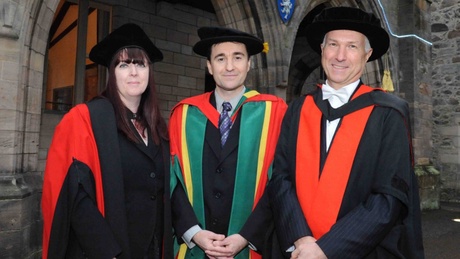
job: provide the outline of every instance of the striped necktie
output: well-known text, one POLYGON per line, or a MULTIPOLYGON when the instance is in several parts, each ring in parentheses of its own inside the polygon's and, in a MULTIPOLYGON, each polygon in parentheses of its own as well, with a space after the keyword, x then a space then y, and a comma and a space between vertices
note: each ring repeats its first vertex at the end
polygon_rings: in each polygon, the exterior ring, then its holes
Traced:
POLYGON ((231 104, 228 102, 223 102, 222 107, 223 105, 222 111, 220 115, 219 122, 219 127, 221 135, 221 146, 223 147, 227 139, 232 125, 230 117, 228 113, 232 108, 231 104))

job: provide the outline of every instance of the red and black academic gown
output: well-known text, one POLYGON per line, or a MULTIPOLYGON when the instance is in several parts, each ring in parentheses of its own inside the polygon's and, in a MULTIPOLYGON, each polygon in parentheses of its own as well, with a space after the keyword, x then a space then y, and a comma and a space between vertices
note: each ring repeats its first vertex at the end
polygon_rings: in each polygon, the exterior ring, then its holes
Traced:
POLYGON ((396 97, 383 92, 370 90, 368 86, 360 85, 354 94, 351 101, 338 109, 333 109, 327 102, 322 100, 322 93, 320 89, 295 101, 290 105, 283 122, 275 157, 274 174, 267 190, 270 196, 275 213, 275 222, 282 249, 287 250, 299 238, 305 236, 313 236, 318 239, 317 243, 329 258, 424 258, 421 236, 420 211, 417 183, 413 170, 411 141, 407 103, 396 97), (347 153, 352 139, 356 139, 355 133, 359 118, 346 122, 352 115, 367 109, 364 127, 352 155, 352 162, 346 171, 347 153), (326 119, 331 121, 337 118, 342 118, 328 152, 326 152, 325 135, 326 119), (337 183, 343 174, 348 174, 342 193, 337 197, 337 183), (303 157, 298 157, 306 145, 313 148, 303 157), (301 164, 316 164, 316 170, 305 170, 314 167, 302 167, 301 164), (311 130, 317 132, 318 136, 311 135, 311 130), (334 152, 334 161, 328 161, 334 152), (314 125, 308 130, 304 125, 314 125), (327 179, 326 188, 322 186, 327 179), (361 90, 361 95, 356 97, 361 90))
MULTIPOLYGON (((128 225, 126 214, 124 183, 121 160, 119 136, 117 130, 113 108, 109 101, 102 99, 97 99, 85 104, 78 105, 66 114, 56 129, 48 154, 47 164, 45 170, 42 201, 43 225, 43 258, 114 258, 131 258, 128 225), (83 225, 87 227, 71 228, 74 224, 83 225)), ((164 258, 172 258, 172 236, 166 237, 171 232, 169 195, 164 195, 165 199, 164 206, 165 215, 164 220, 164 258)), ((163 157, 167 159, 169 155, 168 145, 167 141, 162 141, 163 157)), ((169 181, 169 163, 165 162, 164 180, 169 181)), ((169 184, 164 183, 165 193, 169 193, 169 184)))

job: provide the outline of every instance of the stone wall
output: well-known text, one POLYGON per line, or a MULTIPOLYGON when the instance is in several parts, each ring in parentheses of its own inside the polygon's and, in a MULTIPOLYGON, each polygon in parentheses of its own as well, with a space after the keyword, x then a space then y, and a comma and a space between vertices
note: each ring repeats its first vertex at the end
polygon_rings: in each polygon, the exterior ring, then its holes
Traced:
MULTIPOLYGON (((59 0, 0 0, 0 99, 0 258, 39 258, 41 246, 41 225, 40 208, 41 180, 48 148, 55 126, 62 116, 50 113, 42 114, 41 104, 48 33, 59 0)), ((460 17, 460 5, 458 1, 446 0, 432 1, 420 0, 412 1, 404 0, 384 2, 392 29, 399 34, 415 33, 429 39, 429 16, 432 11, 431 27, 434 44, 432 58, 430 54, 430 47, 412 38, 403 40, 392 37, 389 55, 391 69, 397 93, 410 102, 413 118, 412 122, 416 162, 420 167, 420 175, 430 175, 439 172, 431 166, 431 162, 441 171, 444 200, 460 200, 459 152, 460 118, 459 97, 460 92, 458 71, 460 58, 458 54, 460 29, 456 23, 460 17), (435 130, 432 137, 430 132, 434 123, 435 130)), ((286 85, 295 34, 299 24, 310 9, 323 1, 299 0, 291 21, 287 24, 282 24, 276 12, 276 1, 230 1, 212 0, 217 15, 186 6, 165 1, 141 0, 131 1, 101 0, 97 3, 112 5, 113 25, 117 27, 126 22, 134 22, 140 24, 164 53, 164 61, 155 64, 155 76, 161 101, 161 109, 164 116, 168 118, 170 109, 183 98, 203 92, 206 61, 193 53, 192 46, 199 39, 195 32, 198 27, 210 25, 226 25, 249 31, 262 37, 271 44, 269 55, 257 57, 249 83, 260 84, 261 92, 277 92, 276 86, 286 85)), ((430 176, 421 182, 426 183, 427 207, 436 207, 437 179, 430 176)), ((345 0, 327 2, 334 5, 362 5, 383 17, 376 1, 362 1, 345 0)), ((381 64, 375 64, 367 69, 369 74, 378 74, 381 64)), ((380 78, 368 76, 366 82, 378 84, 380 78)))
MULTIPOLYGON (((40 208, 42 178, 47 152, 55 126, 61 118, 61 114, 45 113, 41 118, 42 108, 43 75, 48 33, 59 0, 39 1, 1 1, 0 10, 4 16, 0 15, 0 172, 0 258, 40 258, 42 227, 40 208)), ((133 1, 121 1, 113 6, 114 1, 108 0, 99 2, 113 5, 112 12, 113 27, 117 27, 127 22, 133 22, 142 26, 146 32, 163 52, 165 61, 155 64, 155 77, 160 98, 163 116, 168 117, 172 107, 181 99, 204 91, 205 60, 192 52, 192 46, 199 39, 196 33, 197 27, 217 25, 216 15, 183 5, 145 0, 133 1)))
POLYGON ((145 4, 133 4, 137 1, 132 1, 125 6, 114 6, 113 11, 113 26, 117 27, 127 22, 134 22, 140 24, 149 36, 153 39, 156 46, 163 52, 164 58, 162 62, 155 63, 155 79, 161 102, 161 109, 165 118, 169 118, 169 113, 172 107, 179 101, 186 97, 204 92, 205 59, 193 53, 192 47, 199 39, 196 32, 199 27, 204 26, 217 26, 217 20, 216 15, 192 7, 179 4, 173 4, 163 1, 138 1, 145 4))
MULTIPOLYGON (((114 6, 112 10, 114 28, 128 22, 139 24, 163 53, 164 57, 163 61, 154 64, 156 88, 159 95, 161 113, 167 119, 171 110, 176 103, 184 98, 204 92, 204 79, 206 63, 205 59, 193 53, 192 47, 199 39, 196 32, 200 26, 216 26, 217 22, 215 14, 210 13, 184 5, 167 3, 162 1, 157 3, 145 0, 114 6)), ((40 134, 40 145, 39 170, 44 171, 47 151, 55 125, 62 115, 49 113, 43 118, 40 134)))
POLYGON ((52 10, 56 8, 57 1, 38 1, 17 0, 13 1, 0 1, 0 149, 0 258, 39 258, 41 246, 41 230, 39 206, 41 184, 41 176, 37 169, 38 149, 41 109, 41 94, 43 83, 44 60, 48 34, 43 28, 49 28, 53 14, 52 10))
POLYGON ((432 158, 436 166, 441 172, 441 178, 442 190, 441 199, 444 201, 453 201, 460 202, 460 148, 459 144, 460 128, 460 78, 459 74, 460 68, 460 27, 458 22, 460 18, 460 3, 457 1, 443 0, 433 1, 431 8, 431 26, 433 46, 432 62, 433 66, 432 80, 433 84, 433 116, 432 120, 434 125, 433 143, 436 152, 432 158))
POLYGON ((438 145, 437 151, 437 163, 440 168, 442 168, 441 181, 441 198, 443 201, 454 202, 460 202, 460 171, 459 173, 460 154, 459 150, 460 146, 460 114, 457 112, 453 112, 452 118, 453 122, 446 125, 436 125, 436 129, 437 135, 440 139, 438 144, 438 139, 434 139, 438 145))

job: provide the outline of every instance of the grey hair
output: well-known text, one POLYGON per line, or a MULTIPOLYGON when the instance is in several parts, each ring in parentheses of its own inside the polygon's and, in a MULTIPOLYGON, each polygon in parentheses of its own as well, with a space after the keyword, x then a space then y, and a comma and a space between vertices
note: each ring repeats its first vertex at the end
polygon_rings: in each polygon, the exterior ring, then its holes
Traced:
MULTIPOLYGON (((365 36, 365 51, 366 53, 370 51, 371 47, 369 40, 367 36, 365 36)), ((326 41, 326 38, 327 32, 323 39, 322 46, 324 46, 326 41)))

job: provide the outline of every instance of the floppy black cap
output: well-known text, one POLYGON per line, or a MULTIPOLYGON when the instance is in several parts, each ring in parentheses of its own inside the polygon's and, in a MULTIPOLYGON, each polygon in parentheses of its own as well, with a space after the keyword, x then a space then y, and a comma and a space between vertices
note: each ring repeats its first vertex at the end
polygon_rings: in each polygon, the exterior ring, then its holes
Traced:
POLYGON ((234 29, 222 27, 202 27, 198 29, 198 35, 201 40, 194 45, 193 50, 196 54, 207 57, 211 48, 213 44, 224 42, 239 42, 245 44, 249 55, 254 55, 260 53, 264 48, 262 40, 250 34, 234 29))
POLYGON ((365 35, 368 39, 373 50, 372 54, 368 60, 369 61, 375 60, 387 52, 389 45, 389 36, 385 29, 381 28, 380 20, 375 15, 366 12, 357 8, 349 7, 330 7, 332 8, 327 8, 317 15, 311 24, 306 29, 306 34, 307 40, 312 48, 314 50, 321 55, 321 50, 320 46, 326 33, 333 30, 351 30, 359 32, 365 35))
POLYGON ((91 49, 88 57, 94 62, 108 67, 113 57, 120 49, 130 47, 137 47, 143 49, 147 54, 151 62, 157 62, 163 60, 163 54, 153 43, 143 30, 137 25, 132 23, 128 23, 121 26, 113 31, 91 49))

